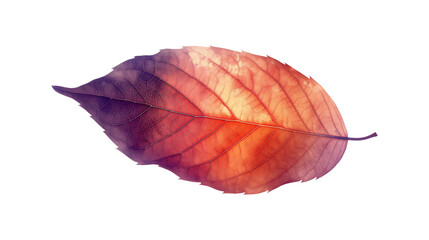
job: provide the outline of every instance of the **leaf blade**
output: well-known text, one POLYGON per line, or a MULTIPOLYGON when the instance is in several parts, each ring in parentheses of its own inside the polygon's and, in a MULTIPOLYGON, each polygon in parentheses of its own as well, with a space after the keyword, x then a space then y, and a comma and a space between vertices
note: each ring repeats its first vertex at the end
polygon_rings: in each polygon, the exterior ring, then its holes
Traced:
POLYGON ((220 48, 188 47, 175 50, 168 49, 152 56, 137 57, 119 65, 108 75, 74 89, 54 87, 57 92, 73 98, 81 104, 104 129, 106 133, 122 152, 139 164, 156 164, 173 172, 183 179, 200 182, 205 185, 227 192, 257 193, 272 190, 286 183, 321 177, 332 169, 342 157, 347 145, 347 132, 340 114, 335 104, 323 88, 312 79, 304 76, 289 66, 269 57, 263 57, 244 52, 240 53, 220 48))

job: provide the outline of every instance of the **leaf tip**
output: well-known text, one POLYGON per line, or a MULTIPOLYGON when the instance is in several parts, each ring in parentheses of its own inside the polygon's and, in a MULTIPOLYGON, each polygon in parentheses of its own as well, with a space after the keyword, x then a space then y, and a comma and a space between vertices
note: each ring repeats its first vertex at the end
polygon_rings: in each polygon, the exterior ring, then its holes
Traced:
POLYGON ((52 88, 57 92, 62 94, 64 91, 64 87, 53 85, 52 84, 52 88))
POLYGON ((59 86, 53 85, 52 88, 57 92, 63 95, 71 97, 71 95, 70 88, 67 88, 59 86))

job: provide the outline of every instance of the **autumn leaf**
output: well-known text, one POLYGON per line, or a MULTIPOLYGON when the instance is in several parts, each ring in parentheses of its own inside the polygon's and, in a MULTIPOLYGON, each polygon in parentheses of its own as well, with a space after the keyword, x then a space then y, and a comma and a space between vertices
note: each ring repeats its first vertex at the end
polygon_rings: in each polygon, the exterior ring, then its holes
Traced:
MULTIPOLYGON (((123 153, 139 164, 156 164, 175 173, 182 179, 197 182, 228 193, 258 193, 276 188, 289 182, 306 181, 323 176, 339 162, 345 151, 349 138, 341 116, 334 102, 317 82, 303 75, 291 67, 272 58, 212 47, 186 47, 178 50, 165 49, 152 56, 140 56, 116 66, 110 74, 76 88, 53 87, 56 91, 77 100, 81 105, 105 131, 107 135, 123 153)), ((376 136, 375 133, 365 138, 376 136)))

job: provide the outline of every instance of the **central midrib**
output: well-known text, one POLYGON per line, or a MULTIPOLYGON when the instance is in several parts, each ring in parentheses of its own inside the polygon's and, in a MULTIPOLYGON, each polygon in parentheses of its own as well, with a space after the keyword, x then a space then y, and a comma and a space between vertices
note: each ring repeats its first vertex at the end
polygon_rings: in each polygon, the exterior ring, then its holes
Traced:
POLYGON ((170 112, 176 114, 193 117, 194 118, 204 118, 223 121, 231 122, 235 122, 243 124, 268 128, 273 129, 277 129, 290 132, 314 136, 329 138, 343 140, 349 140, 348 136, 340 136, 310 132, 306 131, 292 129, 279 126, 258 123, 254 123, 237 119, 229 119, 211 116, 204 115, 200 116, 198 115, 194 115, 165 108, 157 106, 152 105, 147 103, 138 102, 127 99, 121 99, 104 96, 99 95, 95 94, 83 93, 71 93, 74 94, 79 94, 92 96, 97 97, 101 97, 108 98, 113 100, 130 102, 135 104, 146 105, 152 108, 170 112))

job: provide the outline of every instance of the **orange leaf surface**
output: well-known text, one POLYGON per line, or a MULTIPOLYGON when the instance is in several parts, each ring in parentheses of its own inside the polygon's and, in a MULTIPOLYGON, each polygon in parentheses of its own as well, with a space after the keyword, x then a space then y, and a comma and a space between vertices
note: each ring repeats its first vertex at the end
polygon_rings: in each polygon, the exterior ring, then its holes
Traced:
POLYGON ((334 102, 319 84, 291 67, 272 58, 212 47, 187 47, 176 50, 166 49, 153 56, 140 56, 120 64, 109 74, 77 88, 66 88, 54 86, 55 90, 78 101, 105 130, 107 135, 123 153, 139 164, 156 164, 173 172, 183 179, 197 182, 228 193, 258 193, 276 188, 287 183, 321 177, 328 172, 339 162, 345 151, 349 139, 341 116, 334 102))

